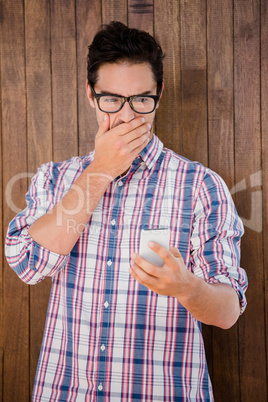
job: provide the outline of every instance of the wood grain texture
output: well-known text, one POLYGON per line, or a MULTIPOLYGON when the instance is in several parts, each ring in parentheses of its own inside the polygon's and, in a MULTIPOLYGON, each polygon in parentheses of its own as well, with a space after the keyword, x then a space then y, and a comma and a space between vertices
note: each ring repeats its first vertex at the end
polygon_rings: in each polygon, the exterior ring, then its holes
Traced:
MULTIPOLYGON (((263 204, 262 217, 263 239, 263 253, 264 281, 264 296, 265 310, 266 334, 265 338, 266 342, 266 367, 268 367, 267 363, 268 361, 268 283, 268 246, 267 248, 268 240, 268 40, 267 42, 268 34, 268 4, 266 0, 262 0, 261 3, 261 116, 262 138, 262 182, 263 204)), ((268 368, 266 371, 266 384, 268 384, 268 368)), ((268 395, 268 390, 265 391, 268 395)))
MULTIPOLYGON (((4 329, 3 322, 4 318, 3 309, 3 299, 4 295, 3 290, 3 277, 4 255, 4 232, 2 229, 4 225, 3 222, 3 182, 2 159, 2 126, 0 123, 0 157, 1 155, 0 164, 0 212, 0 257, 0 402, 3 398, 3 363, 4 349, 3 345, 4 341, 4 329)), ((1 76, 1 63, 0 66, 0 104, 2 104, 1 76)), ((0 38, 0 60, 1 60, 1 55, 2 45, 0 38)), ((0 122, 2 122, 2 111, 0 108, 0 122)), ((0 37, 2 37, 2 27, 0 23, 0 37)), ((2 14, 1 9, 0 7, 0 14, 2 14)))
POLYGON ((102 22, 101 19, 101 0, 90 2, 83 0, 76 0, 76 20, 77 42, 77 64, 78 86, 78 116, 79 138, 79 155, 85 155, 90 151, 94 149, 94 140, 98 129, 94 109, 91 108, 86 94, 87 66, 87 58, 88 48, 95 34, 100 27, 102 22))
POLYGON ((234 131, 233 126, 234 122, 233 103, 233 92, 234 88, 233 79, 233 69, 234 65, 233 56, 233 4, 232 0, 228 0, 223 3, 215 0, 208 1, 207 19, 208 23, 207 32, 208 39, 207 43, 208 67, 208 125, 209 147, 209 164, 212 169, 219 173, 226 182, 229 188, 232 188, 234 184, 234 131))
POLYGON ((165 146, 180 154, 181 152, 181 81, 180 65, 181 59, 180 50, 180 28, 177 22, 179 19, 179 3, 171 0, 156 0, 154 4, 156 16, 162 15, 162 19, 156 18, 154 24, 154 32, 157 39, 158 39, 165 54, 164 63, 164 89, 162 98, 160 102, 160 106, 156 114, 156 133, 163 142, 165 146), (162 11, 163 9, 167 11, 163 15, 162 11))
MULTIPOLYGON (((208 144, 207 121, 207 62, 206 45, 207 17, 206 3, 201 0, 187 1, 189 0, 180 0, 180 9, 181 51, 181 86, 179 104, 180 122, 180 153, 191 160, 196 160, 208 167, 208 144)), ((212 328, 205 325, 203 327, 203 333, 209 370, 211 377, 213 377, 213 353, 212 328)))
MULTIPOLYGON (((5 189, 12 178, 18 174, 27 170, 26 146, 27 142, 26 131, 26 104, 25 75, 24 18, 23 1, 5 1, 2 5, 1 40, 1 78, 2 100, 2 155, 3 177, 3 188, 5 189)), ((3 345, 4 349, 3 392, 3 401, 8 402, 29 400, 29 288, 18 280, 15 274, 4 263, 3 284, 3 324, 4 334, 3 345)), ((16 180, 13 187, 12 198, 19 209, 25 205, 23 195, 27 189, 27 179, 16 180)), ((10 208, 11 200, 4 199, 4 225, 3 229, 5 234, 9 222, 14 215, 14 211, 10 208)))
POLYGON ((208 165, 207 134, 207 102, 206 41, 206 3, 201 0, 183 0, 181 3, 180 19, 181 27, 181 67, 182 97, 181 101, 182 115, 182 151, 183 155, 192 160, 197 160, 205 165, 208 165))
MULTIPOLYGON (((28 173, 35 173, 40 165, 44 163, 52 160, 52 104, 51 81, 50 37, 50 8, 49 3, 45 0, 40 1, 28 0, 25 3, 25 28, 26 66, 27 123, 28 161, 28 173)), ((30 287, 30 304, 29 308, 30 320, 30 390, 32 390, 38 361, 43 334, 51 282, 49 279, 36 286, 30 287)))
MULTIPOLYGON (((8 224, 17 210, 23 208, 29 179, 27 173, 36 171, 37 167, 51 159, 61 160, 77 154, 84 155, 93 149, 97 126, 94 110, 90 106, 85 92, 86 77, 87 49, 100 25, 116 19, 156 35, 165 51, 164 70, 165 88, 155 125, 156 132, 165 145, 184 156, 201 162, 221 175, 231 190, 246 231, 242 241, 242 263, 249 275, 248 304, 246 311, 233 328, 226 331, 207 326, 202 327, 216 402, 267 401, 268 321, 268 181, 268 6, 267 0, 228 0, 221 2, 214 0, 110 0, 75 0, 67 1, 0 0, 0 87, 1 95, 0 187, 2 191, 0 202, 2 230, 0 240, 4 238, 8 224), (14 184, 10 202, 4 195, 10 179, 21 173, 25 175, 14 184)), ((0 402, 29 401, 42 337, 50 285, 50 279, 34 287, 25 286, 7 266, 1 247, 0 259, 0 402)))
MULTIPOLYGON (((228 0, 223 3, 213 0, 208 2, 207 19, 208 23, 207 30, 207 53, 208 99, 208 146, 209 167, 220 175, 226 182, 229 188, 234 187, 234 132, 233 125, 234 121, 233 104, 233 1, 228 0)), ((215 400, 224 400, 240 401, 239 376, 239 364, 238 331, 237 324, 231 329, 226 332, 213 327, 211 337, 212 359, 213 363, 212 380, 214 388, 214 392, 215 400)), ((207 345, 209 341, 205 338, 207 345)))
POLYGON ((33 0, 27 0, 25 3, 25 39, 26 55, 25 59, 26 69, 27 103, 27 131, 28 153, 28 165, 29 171, 34 173, 41 163, 51 160, 52 154, 52 110, 51 77, 50 42, 50 9, 49 4, 46 0, 42 0, 37 2, 33 0))
POLYGON ((53 160, 58 161, 67 159, 78 153, 77 113, 77 76, 76 53, 76 32, 75 9, 75 1, 71 0, 67 2, 63 0, 59 0, 51 3, 51 46, 52 68, 52 93, 53 115, 53 160))
POLYGON ((248 222, 243 240, 242 266, 247 270, 249 281, 249 288, 247 293, 248 307, 239 324, 240 375, 241 401, 251 401, 254 394, 254 400, 265 401, 267 390, 265 368, 266 364, 264 351, 265 347, 264 301, 263 286, 263 256, 262 231, 257 232, 261 219, 261 193, 257 191, 259 187, 258 173, 261 169, 260 94, 260 5, 259 1, 252 2, 236 1, 234 9, 234 53, 235 67, 234 71, 235 89, 235 162, 236 181, 246 180, 246 190, 236 194, 236 202, 238 211, 242 217, 247 218, 254 226, 250 228, 248 222))
POLYGON ((108 2, 104 0, 102 0, 102 22, 103 24, 107 24, 111 22, 112 21, 119 21, 125 24, 127 24, 127 10, 128 4, 127 0, 120 0, 122 1, 115 0, 111 0, 108 2))
POLYGON ((128 26, 136 28, 141 29, 152 34, 153 34, 154 11, 154 4, 153 0, 128 0, 128 26))

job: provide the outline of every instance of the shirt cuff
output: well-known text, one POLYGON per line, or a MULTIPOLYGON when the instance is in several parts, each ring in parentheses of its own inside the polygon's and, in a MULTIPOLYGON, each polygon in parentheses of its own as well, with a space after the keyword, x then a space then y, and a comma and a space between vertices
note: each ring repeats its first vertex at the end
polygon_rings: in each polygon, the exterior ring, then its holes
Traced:
POLYGON ((24 228, 21 233, 21 240, 27 248, 27 252, 29 259, 28 266, 29 270, 26 275, 31 277, 25 278, 22 279, 28 282, 34 280, 35 284, 39 282, 48 276, 52 277, 58 273, 67 263, 69 259, 69 255, 61 255, 51 251, 42 246, 33 240, 28 232, 27 228, 24 228))
POLYGON ((237 280, 232 277, 228 277, 224 275, 217 275, 217 276, 210 278, 209 278, 208 282, 211 283, 223 283, 229 285, 235 290, 238 295, 240 304, 240 315, 243 313, 246 307, 247 303, 244 290, 237 280))

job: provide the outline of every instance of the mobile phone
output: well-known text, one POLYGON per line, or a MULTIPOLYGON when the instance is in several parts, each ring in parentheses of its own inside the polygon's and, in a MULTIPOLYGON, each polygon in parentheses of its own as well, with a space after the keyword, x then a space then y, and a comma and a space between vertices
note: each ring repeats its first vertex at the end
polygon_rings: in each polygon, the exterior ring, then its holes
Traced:
POLYGON ((149 262, 160 267, 163 266, 164 262, 162 258, 158 254, 148 247, 148 242, 153 241, 168 249, 169 249, 170 230, 166 228, 159 228, 155 229, 141 229, 140 247, 139 254, 145 259, 149 262))

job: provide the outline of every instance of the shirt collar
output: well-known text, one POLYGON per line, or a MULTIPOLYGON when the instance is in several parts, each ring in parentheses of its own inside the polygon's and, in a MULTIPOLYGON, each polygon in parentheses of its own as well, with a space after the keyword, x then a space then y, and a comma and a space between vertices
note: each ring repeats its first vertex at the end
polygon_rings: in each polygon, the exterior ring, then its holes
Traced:
POLYGON ((141 150, 140 156, 145 163, 148 169, 150 170, 155 164, 160 156, 161 153, 163 148, 163 144, 155 134, 153 134, 153 138, 152 139, 142 151, 141 150))

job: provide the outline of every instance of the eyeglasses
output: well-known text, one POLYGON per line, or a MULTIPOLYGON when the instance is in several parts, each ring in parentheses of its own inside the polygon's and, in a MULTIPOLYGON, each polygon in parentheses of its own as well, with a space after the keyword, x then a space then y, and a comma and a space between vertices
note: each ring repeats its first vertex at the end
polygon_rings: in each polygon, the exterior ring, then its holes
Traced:
POLYGON ((133 111, 137 113, 143 114, 147 114, 152 113, 155 109, 159 100, 160 96, 156 95, 135 95, 127 97, 122 96, 118 95, 106 94, 97 94, 91 84, 92 91, 96 99, 99 108, 102 112, 111 113, 115 113, 121 110, 126 102, 128 102, 133 111))

